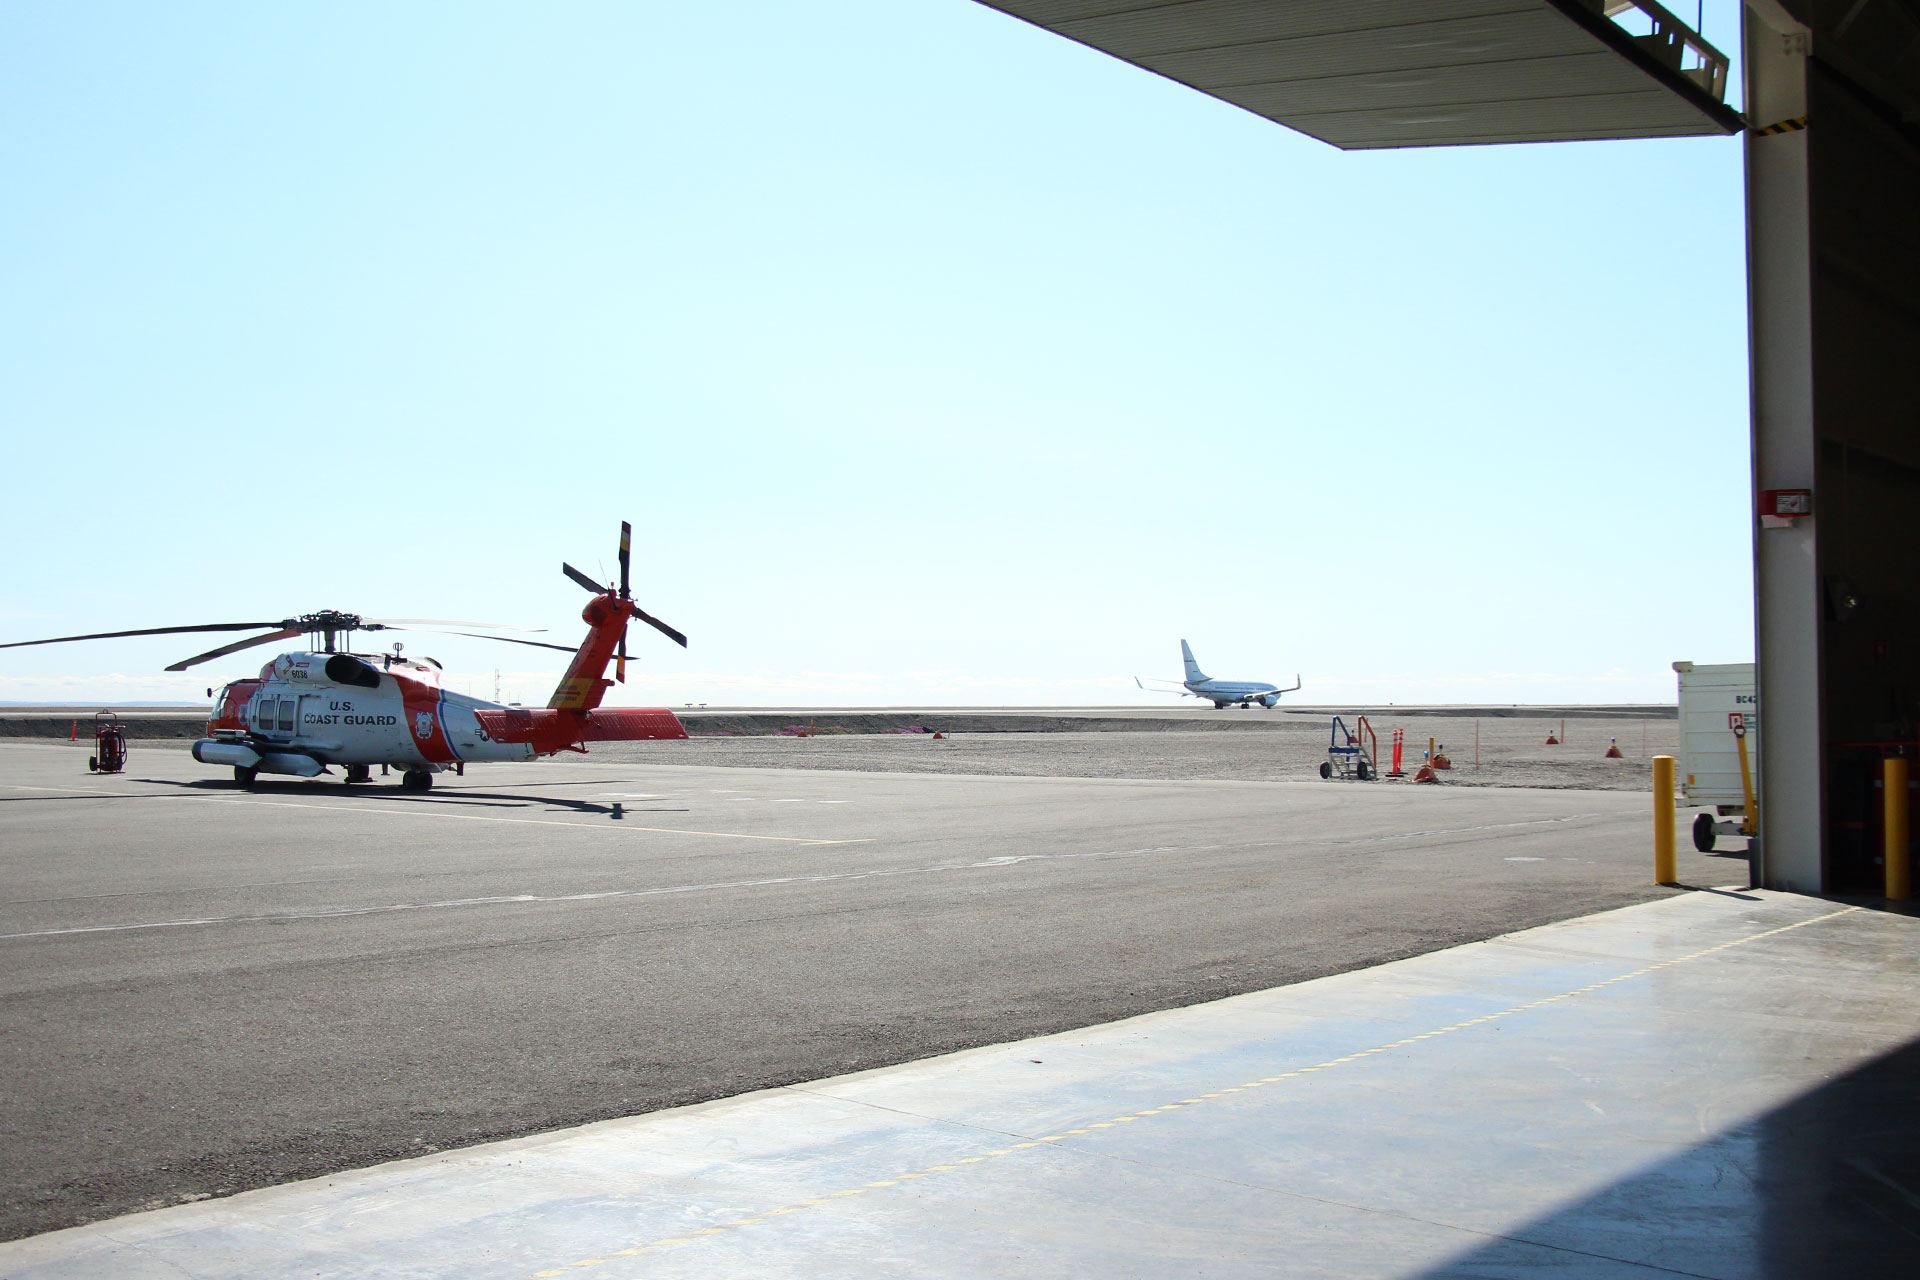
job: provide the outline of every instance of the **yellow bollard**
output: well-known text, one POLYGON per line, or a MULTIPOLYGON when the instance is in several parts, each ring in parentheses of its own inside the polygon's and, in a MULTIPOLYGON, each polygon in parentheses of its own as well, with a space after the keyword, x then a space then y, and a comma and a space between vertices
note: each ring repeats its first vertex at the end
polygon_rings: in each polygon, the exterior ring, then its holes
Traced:
POLYGON ((1883 762, 1884 849, 1885 895, 1889 900, 1902 901, 1911 897, 1911 863, 1909 843, 1908 783, 1908 761, 1903 757, 1888 757, 1883 762))
POLYGON ((1654 854, 1655 882, 1659 884, 1677 884, 1677 870, 1675 844, 1674 757, 1663 755, 1653 757, 1654 854))

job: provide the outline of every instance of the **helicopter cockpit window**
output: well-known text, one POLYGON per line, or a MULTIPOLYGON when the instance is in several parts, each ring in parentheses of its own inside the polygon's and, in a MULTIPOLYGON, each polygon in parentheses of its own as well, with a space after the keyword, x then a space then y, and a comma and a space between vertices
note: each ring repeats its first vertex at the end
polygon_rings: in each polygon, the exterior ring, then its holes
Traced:
POLYGON ((296 699, 279 699, 278 728, 282 731, 292 731, 295 726, 296 699))

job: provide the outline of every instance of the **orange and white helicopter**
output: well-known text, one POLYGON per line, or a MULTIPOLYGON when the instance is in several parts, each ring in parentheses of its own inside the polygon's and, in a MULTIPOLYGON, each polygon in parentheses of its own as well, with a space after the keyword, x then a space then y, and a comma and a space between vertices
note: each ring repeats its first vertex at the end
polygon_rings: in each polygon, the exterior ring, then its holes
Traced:
POLYGON ((543 642, 454 630, 459 627, 513 629, 485 623, 442 623, 428 619, 374 620, 330 610, 274 622, 239 622, 110 632, 4 644, 0 648, 133 636, 272 628, 268 631, 169 665, 173 672, 254 646, 306 634, 309 651, 283 653, 262 667, 257 677, 226 683, 215 699, 205 737, 193 743, 192 754, 200 763, 231 766, 236 784, 252 785, 261 773, 314 777, 340 765, 347 785, 369 782, 373 765, 399 768, 404 789, 430 790, 433 774, 480 762, 523 761, 568 750, 585 752, 586 742, 685 739, 685 728, 670 710, 601 708, 610 686, 625 679, 627 625, 638 618, 685 648, 686 636, 633 604, 629 589, 631 527, 621 523, 618 589, 602 586, 567 563, 562 572, 593 594, 581 616, 591 629, 577 650, 543 642), (504 706, 446 690, 440 685, 438 663, 403 659, 398 653, 356 654, 341 645, 355 632, 393 629, 440 631, 570 652, 575 656, 545 709, 504 706), (614 680, 604 678, 609 661, 616 663, 614 680))

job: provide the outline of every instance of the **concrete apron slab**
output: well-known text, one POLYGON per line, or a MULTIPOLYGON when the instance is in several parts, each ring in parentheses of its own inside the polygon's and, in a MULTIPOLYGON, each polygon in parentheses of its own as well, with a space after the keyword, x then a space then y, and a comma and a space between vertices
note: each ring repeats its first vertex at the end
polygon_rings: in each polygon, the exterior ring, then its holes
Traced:
POLYGON ((1779 1274, 1766 1249, 1762 1116, 1920 1035, 1920 920, 1780 893, 1713 891, 1674 897, 1342 975, 1096 1027, 131 1216, 0 1245, 0 1277, 595 1277, 899 1275, 1280 1276, 1779 1274))

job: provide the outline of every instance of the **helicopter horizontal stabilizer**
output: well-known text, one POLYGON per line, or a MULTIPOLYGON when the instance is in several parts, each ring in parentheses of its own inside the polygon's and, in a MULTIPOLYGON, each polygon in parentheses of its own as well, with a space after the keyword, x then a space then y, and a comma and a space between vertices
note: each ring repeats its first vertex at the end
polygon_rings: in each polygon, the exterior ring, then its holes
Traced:
POLYGON ((593 741, 630 741, 684 739, 689 736, 681 722, 669 709, 598 708, 584 712, 546 708, 510 708, 474 711, 475 718, 493 741, 505 743, 529 743, 542 753, 561 750, 570 745, 593 741))

